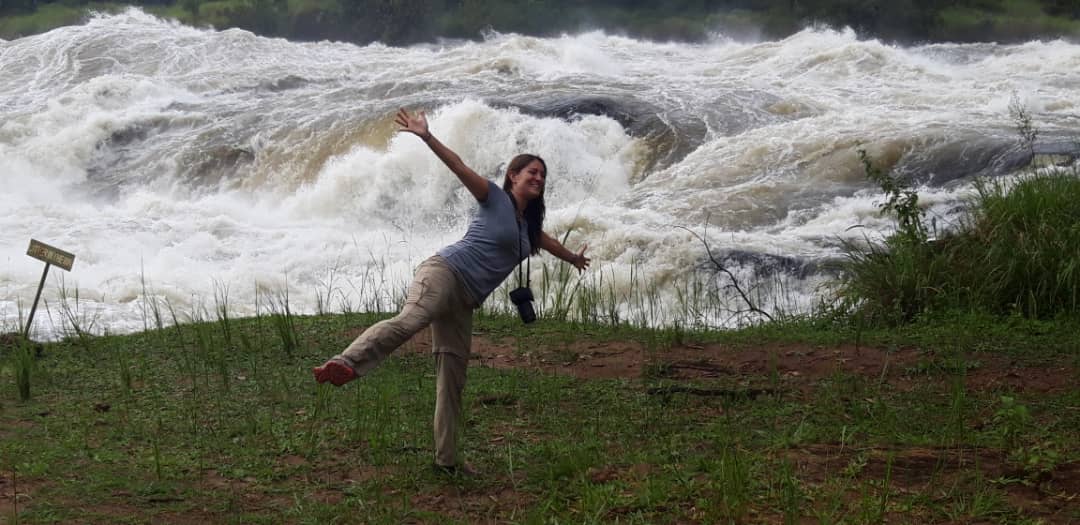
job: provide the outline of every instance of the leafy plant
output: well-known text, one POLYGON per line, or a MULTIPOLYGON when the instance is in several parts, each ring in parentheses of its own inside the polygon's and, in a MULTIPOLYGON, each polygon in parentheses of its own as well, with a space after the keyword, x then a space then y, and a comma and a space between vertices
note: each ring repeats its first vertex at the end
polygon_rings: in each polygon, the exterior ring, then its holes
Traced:
POLYGON ((1002 395, 1000 399, 1000 405, 994 414, 993 419, 994 426, 1004 448, 1011 451, 1020 443, 1020 439, 1030 426, 1032 419, 1028 409, 1025 405, 1018 403, 1014 397, 1002 395))
POLYGON ((859 159, 863 166, 866 177, 880 186, 885 195, 886 199, 880 206, 881 213, 895 215, 898 225, 898 234, 902 241, 913 243, 925 243, 927 239, 927 230, 923 222, 925 213, 919 206, 917 193, 910 188, 910 183, 900 178, 896 177, 874 165, 865 150, 861 149, 857 151, 859 159))

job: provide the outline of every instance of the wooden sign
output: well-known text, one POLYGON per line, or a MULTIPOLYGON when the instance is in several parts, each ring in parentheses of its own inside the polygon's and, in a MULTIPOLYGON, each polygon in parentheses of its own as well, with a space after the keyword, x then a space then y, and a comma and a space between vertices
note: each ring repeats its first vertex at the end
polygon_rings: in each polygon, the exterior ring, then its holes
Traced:
POLYGON ((36 240, 31 239, 27 254, 28 255, 47 263, 61 268, 67 271, 71 270, 75 259, 75 255, 36 240))
POLYGON ((50 267, 54 265, 59 267, 69 272, 74 264, 75 255, 36 240, 31 239, 27 254, 46 263, 43 272, 35 298, 23 333, 25 338, 29 338, 30 331, 32 323, 36 310, 48 273, 50 267))

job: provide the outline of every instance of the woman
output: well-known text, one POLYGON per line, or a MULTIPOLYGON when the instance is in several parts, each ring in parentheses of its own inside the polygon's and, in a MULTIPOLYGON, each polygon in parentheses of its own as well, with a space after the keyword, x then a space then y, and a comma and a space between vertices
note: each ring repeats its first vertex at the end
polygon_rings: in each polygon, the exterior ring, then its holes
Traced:
MULTIPOLYGON (((591 264, 584 247, 576 254, 542 231, 545 206, 543 200, 547 166, 540 157, 523 153, 511 160, 501 189, 466 166, 460 157, 431 134, 423 111, 412 116, 402 108, 395 117, 401 131, 413 133, 426 143, 481 204, 463 239, 440 250, 417 267, 402 310, 396 317, 372 325, 341 353, 313 370, 316 381, 340 386, 369 372, 398 347, 424 327, 431 325, 437 374, 437 396, 434 419, 435 467, 448 472, 458 471, 456 437, 471 342, 472 313, 524 258, 543 249, 583 271, 591 264)), ((472 474, 472 469, 464 464, 461 471, 472 474)))

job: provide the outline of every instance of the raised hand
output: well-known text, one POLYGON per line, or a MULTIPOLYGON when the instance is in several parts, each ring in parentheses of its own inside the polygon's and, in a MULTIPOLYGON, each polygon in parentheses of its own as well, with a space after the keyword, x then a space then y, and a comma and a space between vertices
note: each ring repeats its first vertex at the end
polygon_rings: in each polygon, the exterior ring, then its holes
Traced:
POLYGON ((401 128, 398 132, 409 132, 414 134, 426 141, 430 136, 428 125, 424 112, 420 111, 411 116, 404 108, 398 110, 395 121, 401 128))
POLYGON ((431 135, 425 115, 422 110, 412 114, 401 107, 396 114, 395 121, 401 128, 397 131, 412 133, 420 137, 444 164, 452 171, 475 198, 480 202, 484 202, 487 198, 489 182, 477 174, 463 162, 459 156, 431 135))

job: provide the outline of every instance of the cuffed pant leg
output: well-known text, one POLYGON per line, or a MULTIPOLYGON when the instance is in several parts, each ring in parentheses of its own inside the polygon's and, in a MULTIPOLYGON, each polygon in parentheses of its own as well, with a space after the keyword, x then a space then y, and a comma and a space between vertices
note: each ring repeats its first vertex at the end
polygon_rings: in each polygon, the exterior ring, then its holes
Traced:
POLYGON ((437 378, 436 401, 434 420, 435 464, 449 466, 455 465, 457 460, 457 440, 463 418, 462 397, 467 375, 467 369, 471 346, 472 320, 472 309, 462 293, 456 307, 445 316, 432 322, 433 348, 435 354, 437 378))
POLYGON ((457 462, 457 438, 462 416, 462 395, 466 379, 467 359, 454 353, 446 352, 435 353, 437 376, 436 406, 434 420, 435 463, 444 466, 454 466, 457 462))

